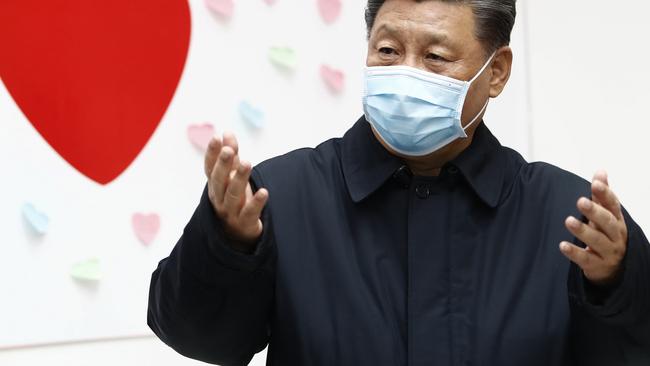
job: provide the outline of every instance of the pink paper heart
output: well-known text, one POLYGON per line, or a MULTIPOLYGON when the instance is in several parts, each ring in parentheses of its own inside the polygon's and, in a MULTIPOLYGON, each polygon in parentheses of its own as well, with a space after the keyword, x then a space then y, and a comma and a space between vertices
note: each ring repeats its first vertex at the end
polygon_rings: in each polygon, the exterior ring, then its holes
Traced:
POLYGON ((265 3, 270 6, 274 5, 276 2, 276 0, 264 0, 265 3))
POLYGON ((218 15, 225 18, 231 18, 234 12, 234 4, 233 0, 205 0, 206 6, 218 15))
POLYGON ((330 24, 337 20, 341 12, 342 4, 340 0, 318 0, 318 6, 321 16, 326 23, 330 24))
POLYGON ((197 148, 202 151, 206 151, 209 143, 214 135, 215 133, 213 124, 206 123, 201 125, 190 125, 187 132, 190 142, 197 148))
POLYGON ((135 233, 138 239, 145 245, 149 245, 154 239, 158 232, 160 228, 160 216, 154 213, 149 214, 135 213, 132 217, 132 225, 135 233))
POLYGON ((320 69, 320 73, 325 83, 329 86, 331 90, 337 93, 341 92, 343 90, 344 86, 345 75, 342 71, 334 69, 326 65, 322 65, 320 69))

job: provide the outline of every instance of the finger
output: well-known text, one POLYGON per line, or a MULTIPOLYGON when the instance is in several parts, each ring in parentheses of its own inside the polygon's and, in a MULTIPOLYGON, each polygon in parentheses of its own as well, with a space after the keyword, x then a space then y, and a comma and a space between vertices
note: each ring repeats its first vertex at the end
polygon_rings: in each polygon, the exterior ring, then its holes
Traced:
POLYGON ((268 199, 268 192, 265 188, 260 188, 251 198, 245 205, 242 210, 240 217, 243 220, 249 221, 258 220, 265 205, 268 199))
POLYGON ((590 221, 590 227, 600 231, 606 235, 613 242, 620 240, 621 231, 619 228, 620 224, 616 218, 611 212, 600 205, 584 197, 583 197, 578 200, 577 207, 581 213, 587 217, 590 221))
POLYGON ((230 177, 233 178, 240 164, 239 150, 238 141, 235 135, 231 132, 224 132, 223 137, 223 145, 231 147, 235 153, 235 157, 231 168, 230 177))
POLYGON ((597 180, 601 181, 607 185, 609 186, 608 177, 608 173, 604 170, 601 169, 601 170, 596 171, 595 175, 594 173, 593 181, 597 180))
POLYGON ((235 176, 234 175, 239 167, 241 163, 239 154, 236 154, 233 161, 231 176, 235 176))
POLYGON ((613 251, 614 246, 609 239, 609 238, 599 231, 585 224, 574 217, 571 216, 566 219, 565 223, 566 227, 574 236, 587 245, 601 257, 603 257, 607 254, 613 251))
POLYGON ((621 206, 619 201, 617 197, 611 188, 601 180, 595 180, 592 184, 592 193, 593 197, 597 199, 599 204, 608 210, 615 216, 617 220, 622 220, 623 216, 621 206))
POLYGON ((234 153, 232 149, 228 146, 224 146, 221 150, 218 160, 211 174, 210 182, 213 186, 216 202, 217 200, 217 206, 221 206, 224 200, 225 192, 230 180, 230 172, 232 168, 234 153))
POLYGON ((207 178, 210 178, 212 172, 219 156, 219 154, 221 151, 222 144, 222 140, 220 136, 214 136, 211 140, 209 144, 205 155, 204 164, 204 171, 207 178))
POLYGON ((238 150, 238 142, 236 136, 231 132, 225 132, 223 135, 223 142, 224 146, 230 146, 233 150, 235 153, 235 155, 238 155, 239 151, 238 150))
POLYGON ((223 207, 226 212, 235 217, 239 216, 242 207, 245 202, 245 192, 249 179, 251 171, 251 165, 247 162, 242 162, 239 166, 234 176, 229 183, 224 196, 223 207))
POLYGON ((596 263, 600 260, 593 252, 587 249, 581 248, 571 243, 564 241, 560 243, 560 251, 570 260, 578 265, 584 271, 589 269, 596 263))
MULTIPOLYGON (((601 170, 596 171, 592 179, 592 191, 594 182, 598 180, 603 182, 608 185, 609 184, 608 182, 607 175, 606 171, 601 169, 601 170)), ((599 198, 592 194, 592 200, 597 203, 599 204, 601 203, 599 199, 599 198)))
POLYGON ((239 155, 235 155, 233 159, 233 164, 232 162, 231 169, 229 175, 230 179, 232 180, 237 172, 238 167, 239 169, 240 163, 240 159, 239 155))

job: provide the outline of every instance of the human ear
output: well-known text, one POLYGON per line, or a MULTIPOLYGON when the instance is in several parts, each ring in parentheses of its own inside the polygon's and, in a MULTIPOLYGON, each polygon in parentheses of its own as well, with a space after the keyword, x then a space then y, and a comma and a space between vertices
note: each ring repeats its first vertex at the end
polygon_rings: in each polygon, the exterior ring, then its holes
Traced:
POLYGON ((500 95, 505 87, 510 77, 513 58, 512 48, 505 46, 497 50, 493 59, 491 67, 490 92, 490 97, 494 98, 500 95))

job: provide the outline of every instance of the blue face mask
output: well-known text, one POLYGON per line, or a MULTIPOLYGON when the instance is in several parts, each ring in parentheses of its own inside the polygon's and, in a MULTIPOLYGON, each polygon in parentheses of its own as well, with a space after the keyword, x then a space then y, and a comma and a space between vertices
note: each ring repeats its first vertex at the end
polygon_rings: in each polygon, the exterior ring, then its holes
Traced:
POLYGON ((408 156, 423 156, 433 153, 457 139, 467 137, 465 130, 475 123, 487 107, 489 99, 481 110, 464 129, 460 120, 465 100, 471 84, 480 76, 494 58, 494 53, 477 74, 469 81, 464 81, 406 66, 382 66, 365 68, 365 88, 363 100, 365 117, 386 144, 398 153, 408 156))

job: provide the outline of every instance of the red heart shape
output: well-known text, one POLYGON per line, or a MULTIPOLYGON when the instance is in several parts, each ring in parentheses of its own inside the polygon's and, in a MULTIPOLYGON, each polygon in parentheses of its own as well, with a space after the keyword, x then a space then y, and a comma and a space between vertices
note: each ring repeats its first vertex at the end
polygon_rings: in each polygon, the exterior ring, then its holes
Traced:
POLYGON ((77 0, 2 0, 0 6, 0 75, 9 92, 27 118, 48 143, 68 162, 81 173, 100 184, 107 184, 119 176, 134 160, 146 144, 160 122, 174 94, 184 68, 189 45, 191 24, 189 6, 186 0, 121 0, 99 1, 77 0))

